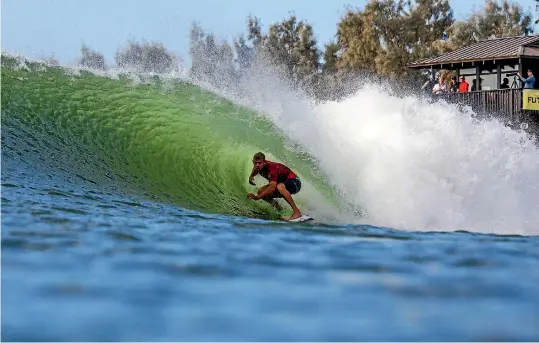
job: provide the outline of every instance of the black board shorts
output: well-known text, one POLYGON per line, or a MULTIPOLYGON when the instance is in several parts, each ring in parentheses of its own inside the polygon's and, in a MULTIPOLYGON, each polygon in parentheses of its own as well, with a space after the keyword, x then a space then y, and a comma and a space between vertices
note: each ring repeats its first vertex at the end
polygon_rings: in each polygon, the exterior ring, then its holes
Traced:
MULTIPOLYGON (((299 192, 301 188, 301 181, 296 177, 297 178, 292 178, 288 179, 284 182, 282 183, 284 184, 286 189, 291 193, 289 194, 295 194, 299 192)), ((272 196, 278 198, 282 197, 278 190, 275 190, 272 196)))

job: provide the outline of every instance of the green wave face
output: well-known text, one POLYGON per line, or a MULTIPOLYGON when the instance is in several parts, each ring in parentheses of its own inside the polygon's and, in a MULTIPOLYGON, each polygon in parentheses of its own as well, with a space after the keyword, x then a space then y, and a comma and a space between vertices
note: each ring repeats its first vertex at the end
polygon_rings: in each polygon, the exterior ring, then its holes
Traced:
MULTIPOLYGON (((23 132, 26 141, 33 140, 36 152, 45 156, 62 154, 63 164, 99 184, 105 175, 112 175, 122 188, 140 195, 186 208, 216 213, 275 219, 279 214, 262 201, 255 202, 247 199, 246 194, 256 189, 248 184, 252 155, 261 150, 270 158, 286 163, 301 176, 304 186, 297 198, 300 205, 309 210, 321 205, 337 206, 336 197, 317 170, 314 161, 305 154, 287 148, 288 141, 277 129, 261 116, 187 82, 161 80, 157 77, 145 84, 134 84, 130 75, 121 75, 118 80, 85 72, 74 74, 58 67, 46 67, 41 64, 26 62, 24 69, 17 65, 21 62, 5 55, 2 59, 2 119, 4 132, 23 132)), ((265 180, 257 179, 257 186, 265 185, 265 180)))

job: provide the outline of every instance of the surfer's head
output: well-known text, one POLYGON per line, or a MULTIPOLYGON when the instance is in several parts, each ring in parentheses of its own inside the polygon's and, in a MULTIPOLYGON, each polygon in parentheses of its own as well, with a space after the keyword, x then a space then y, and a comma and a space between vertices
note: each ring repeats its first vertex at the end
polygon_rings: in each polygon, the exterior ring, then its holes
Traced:
POLYGON ((265 167, 266 163, 265 156, 262 152, 257 152, 253 157, 253 162, 254 168, 256 171, 260 171, 261 170, 265 167))

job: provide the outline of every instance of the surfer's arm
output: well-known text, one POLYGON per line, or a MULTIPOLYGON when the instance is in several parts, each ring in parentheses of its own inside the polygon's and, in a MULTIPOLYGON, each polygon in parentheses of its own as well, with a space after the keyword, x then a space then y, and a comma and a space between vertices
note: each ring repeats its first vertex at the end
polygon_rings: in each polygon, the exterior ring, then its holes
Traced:
POLYGON ((251 185, 255 185, 254 180, 254 176, 258 174, 259 173, 255 170, 254 166, 252 170, 252 171, 249 177, 249 182, 251 185))
POLYGON ((272 194, 275 190, 277 185, 277 182, 275 181, 270 181, 266 188, 259 194, 253 198, 253 199, 257 200, 266 198, 267 197, 272 194))

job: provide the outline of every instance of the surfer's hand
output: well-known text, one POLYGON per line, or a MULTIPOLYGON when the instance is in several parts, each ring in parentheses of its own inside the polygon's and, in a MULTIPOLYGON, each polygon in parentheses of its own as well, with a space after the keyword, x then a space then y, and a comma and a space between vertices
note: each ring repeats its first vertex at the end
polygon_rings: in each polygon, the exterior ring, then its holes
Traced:
POLYGON ((252 185, 256 185, 254 182, 254 178, 252 177, 249 178, 249 183, 252 185))
POLYGON ((256 200, 258 200, 258 196, 253 194, 254 193, 248 193, 248 197, 251 199, 256 200))

